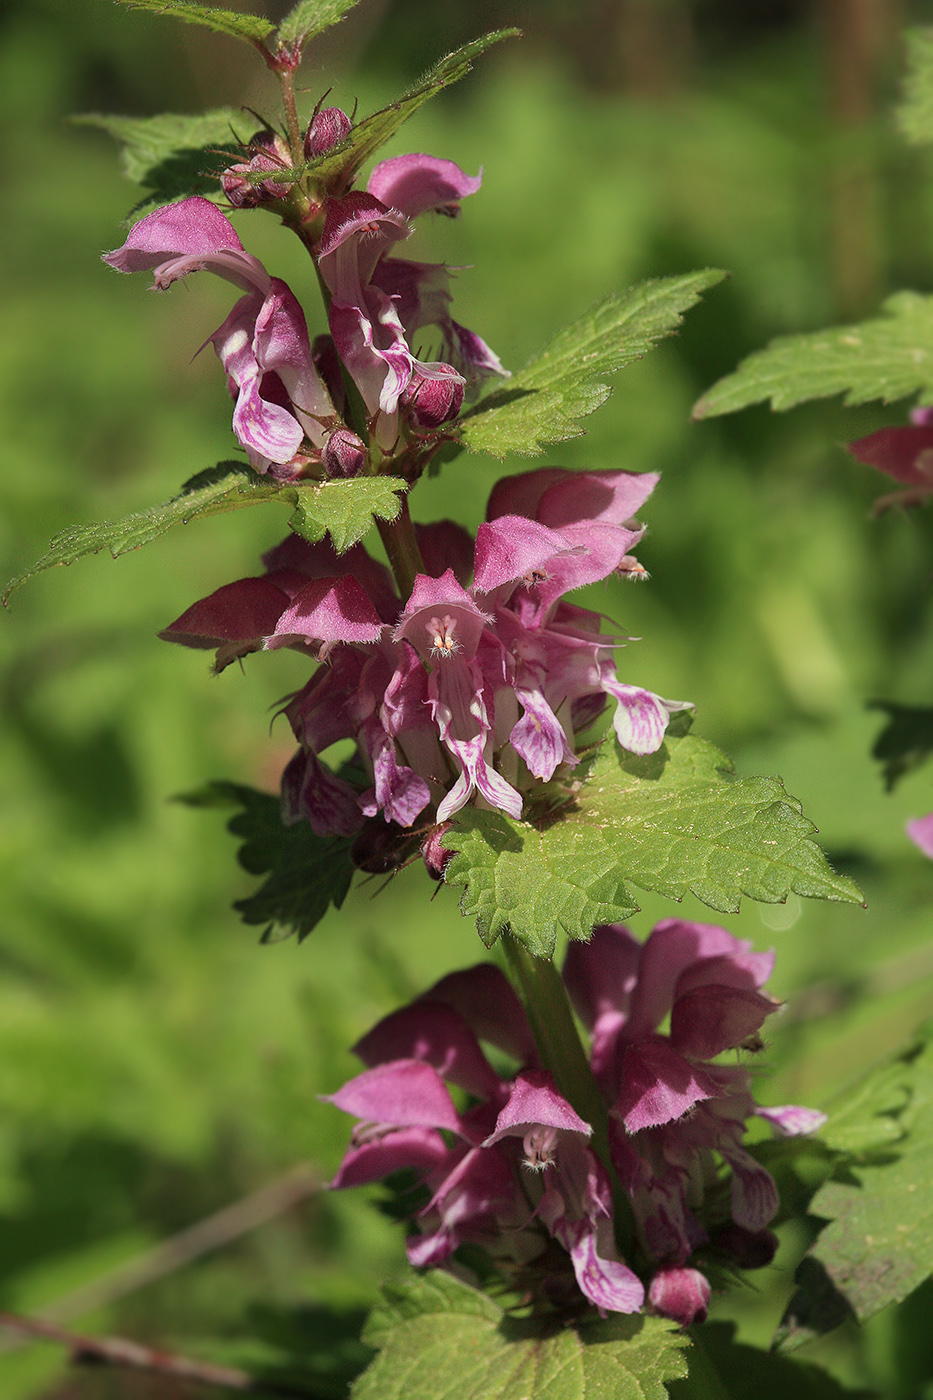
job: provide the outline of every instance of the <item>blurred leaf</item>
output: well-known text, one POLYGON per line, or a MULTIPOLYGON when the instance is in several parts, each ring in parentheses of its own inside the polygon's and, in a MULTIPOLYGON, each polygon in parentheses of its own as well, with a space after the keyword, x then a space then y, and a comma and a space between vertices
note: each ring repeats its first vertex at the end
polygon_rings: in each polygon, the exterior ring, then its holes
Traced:
POLYGON ((363 1334, 363 1342, 380 1349, 377 1357, 352 1387, 353 1400, 450 1400, 518 1400, 533 1396, 556 1400, 666 1400, 665 1382, 686 1373, 682 1350, 688 1343, 682 1332, 658 1318, 614 1316, 606 1321, 590 1318, 555 1329, 554 1322, 514 1321, 488 1296, 438 1271, 383 1288, 383 1301, 374 1308, 363 1334))
POLYGON ((349 186, 364 163, 393 136, 398 129, 427 101, 448 86, 460 80, 471 70, 473 61, 494 44, 511 37, 520 37, 520 30, 512 28, 489 33, 450 54, 430 69, 416 85, 395 102, 356 123, 345 141, 317 160, 288 172, 295 180, 306 174, 339 192, 349 186))
POLYGON ((876 399, 889 403, 920 391, 924 400, 933 394, 933 298, 904 290, 887 299, 882 306, 887 316, 844 327, 778 339, 745 359, 736 371, 715 384, 696 404, 693 415, 697 419, 729 413, 769 399, 774 410, 783 411, 808 400, 844 393, 847 407, 876 399))
POLYGON ((689 1374, 686 1379, 673 1382, 669 1389, 670 1400, 745 1400, 752 1395, 757 1400, 787 1400, 788 1395, 797 1400, 855 1400, 856 1396, 868 1398, 874 1392, 849 1390, 821 1367, 802 1363, 735 1340, 735 1323, 706 1323, 694 1331, 694 1347, 689 1356, 689 1374))
POLYGON ((468 448, 502 458, 511 453, 530 455, 543 451, 547 445, 583 434, 578 419, 595 411, 612 393, 602 378, 641 358, 662 338, 677 330, 686 311, 696 304, 702 292, 722 280, 726 274, 714 268, 694 273, 645 281, 623 293, 610 295, 553 338, 543 351, 503 387, 487 397, 461 419, 463 441, 468 448))
POLYGON ((907 32, 904 37, 907 59, 907 71, 904 83, 904 98, 896 113, 897 123, 906 139, 913 144, 924 144, 933 141, 933 29, 915 29, 907 32))
POLYGON ((403 481, 389 477, 370 477, 321 483, 283 484, 255 473, 250 467, 234 462, 223 462, 191 479, 178 496, 163 504, 113 522, 95 522, 65 530, 54 537, 47 552, 33 566, 10 581, 2 596, 3 604, 25 581, 54 566, 68 565, 85 556, 108 548, 113 558, 153 541, 176 525, 194 520, 276 500, 293 508, 288 525, 304 538, 315 543, 329 532, 337 553, 344 552, 360 539, 372 525, 372 516, 391 520, 399 511, 398 491, 406 489, 403 481))
POLYGON ((262 42, 276 26, 263 16, 192 4, 185 0, 118 0, 125 8, 146 10, 205 27, 217 32, 242 39, 256 46, 262 46, 262 42))
POLYGON ((827 1327, 820 1319, 828 1317, 830 1326, 837 1325, 839 1306, 827 1308, 827 1299, 838 1293, 861 1322, 891 1303, 902 1301, 933 1272, 933 1025, 929 1023, 907 1050, 886 1059, 849 1092, 849 1121, 834 1118, 825 1133, 831 1146, 848 1139, 864 1146, 864 1159, 849 1158, 816 1193, 811 1204, 811 1214, 829 1221, 810 1253, 818 1268, 805 1271, 782 1325, 782 1342, 794 1346, 827 1327), (864 1125, 861 1141, 858 1130, 860 1117, 864 1125))
POLYGON ((777 778, 734 778, 729 760, 711 745, 692 736, 670 737, 658 753, 641 758, 625 754, 607 741, 575 801, 546 824, 514 821, 502 813, 463 808, 443 842, 459 852, 446 868, 447 882, 462 887, 461 910, 477 916, 480 935, 490 947, 507 929, 537 956, 551 957, 559 932, 576 939, 588 939, 594 924, 628 918, 637 908, 624 882, 680 900, 688 891, 718 912, 738 912, 742 894, 767 903, 782 903, 789 894, 857 902, 861 896, 851 880, 833 873, 811 835, 815 828, 777 778))
POLYGON ((901 778, 927 761, 933 752, 933 707, 908 706, 886 701, 876 701, 869 706, 887 713, 888 723, 878 736, 872 749, 872 756, 884 764, 883 771, 887 790, 891 792, 901 778))
POLYGON ((318 34, 341 20, 345 14, 357 4, 359 0, 300 0, 279 25, 276 38, 278 48, 300 47, 318 34))
POLYGON ((152 202, 169 202, 182 196, 215 195, 219 192, 219 177, 231 162, 230 146, 242 144, 237 132, 247 126, 252 133, 257 119, 247 117, 242 110, 224 107, 195 116, 168 113, 146 118, 85 114, 72 119, 73 123, 99 128, 122 144, 121 165, 127 177, 150 191, 152 202))
POLYGON ((282 824, 279 797, 238 784, 218 780, 199 792, 184 795, 179 799, 192 806, 236 806, 243 809, 228 821, 228 831, 244 840, 237 856, 241 865, 252 874, 268 876, 256 893, 233 904, 246 924, 267 924, 262 941, 271 941, 274 929, 281 928, 303 940, 327 912, 331 904, 339 909, 350 887, 355 869, 350 859, 350 840, 317 836, 305 821, 287 828, 282 824))

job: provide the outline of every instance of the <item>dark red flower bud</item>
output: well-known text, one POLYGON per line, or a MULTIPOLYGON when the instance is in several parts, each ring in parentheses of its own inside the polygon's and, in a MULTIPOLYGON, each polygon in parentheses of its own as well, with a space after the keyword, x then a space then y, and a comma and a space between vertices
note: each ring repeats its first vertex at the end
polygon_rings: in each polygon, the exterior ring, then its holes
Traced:
POLYGON ((358 475, 364 470, 368 456, 366 446, 359 437, 348 428, 338 428, 331 433, 324 446, 322 454, 322 464, 328 476, 354 477, 358 475))
POLYGON ((305 158, 310 161, 320 157, 341 143, 350 132, 352 124, 344 112, 336 107, 321 109, 314 117, 307 130, 304 141, 304 150, 305 158))
POLYGON ((407 412, 409 420, 414 426, 425 429, 433 429, 455 417, 459 412, 464 398, 465 380, 452 366, 439 362, 426 369, 416 369, 409 384, 401 396, 399 403, 407 412))
POLYGON ((259 182, 248 179, 249 175, 268 171, 273 174, 277 171, 289 168, 291 161, 287 147, 273 131, 261 131, 249 143, 251 158, 248 163, 237 163, 227 169, 221 176, 221 185, 228 200, 235 208, 251 208, 287 196, 290 185, 272 179, 259 182))
POLYGON ((442 879, 447 865, 454 853, 443 846, 443 837, 450 828, 451 822, 444 822, 432 829, 421 845, 421 854, 429 874, 436 879, 442 879))

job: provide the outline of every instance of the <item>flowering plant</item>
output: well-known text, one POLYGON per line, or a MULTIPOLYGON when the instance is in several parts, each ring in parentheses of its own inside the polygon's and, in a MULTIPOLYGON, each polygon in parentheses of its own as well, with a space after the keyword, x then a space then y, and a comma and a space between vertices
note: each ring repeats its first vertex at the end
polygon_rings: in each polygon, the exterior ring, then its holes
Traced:
MULTIPOLYGON (((638 557, 660 474, 617 462, 507 470, 491 489, 480 525, 421 518, 420 484, 442 469, 469 481, 469 454, 535 456, 574 435, 610 392, 604 380, 653 348, 723 275, 712 269, 646 281, 591 308, 519 370, 453 316, 455 268, 397 256, 421 219, 458 216, 483 182, 446 157, 417 152, 371 161, 413 113, 515 30, 486 35, 446 58, 398 101, 363 118, 320 100, 301 116, 295 75, 305 46, 352 7, 353 0, 301 0, 281 23, 170 0, 127 0, 230 35, 254 48, 279 82, 281 114, 245 140, 225 111, 165 130, 156 119, 94 119, 131 148, 151 196, 105 263, 119 274, 150 274, 157 292, 204 271, 234 286, 239 296, 209 337, 231 401, 235 459, 198 472, 164 507, 59 537, 30 574, 108 546, 114 555, 194 518, 271 503, 287 507, 289 533, 261 555, 261 570, 218 585, 162 628, 162 639, 214 653, 214 670, 283 649, 299 655, 300 681, 278 707, 295 741, 272 794, 222 782, 189 800, 232 806, 246 866, 265 883, 237 906, 246 922, 302 939, 340 908, 352 883, 420 864, 425 894, 454 892, 496 959, 451 972, 382 1019, 354 1046, 364 1071, 322 1097, 357 1120, 332 1189, 389 1182, 412 1273, 385 1290, 364 1335, 378 1355, 353 1383, 356 1398, 402 1393, 414 1354, 421 1395, 438 1398, 471 1356, 467 1395, 611 1394, 624 1383, 652 1397, 683 1376, 702 1394, 703 1322, 727 1289, 773 1261, 781 1223, 850 1168, 850 1148, 819 1108, 759 1104, 752 1056, 779 1001, 764 991, 775 958, 717 925, 668 916, 641 940, 623 924, 639 912, 635 891, 735 914, 743 897, 774 905, 795 896, 859 903, 855 882, 830 868, 799 805, 777 778, 736 776, 726 756, 691 732, 693 703, 665 698, 626 673, 630 635, 597 604, 649 575, 638 557), (289 285, 249 250, 251 222, 271 213, 302 247, 306 277, 289 285), (426 1335, 436 1316, 450 1322, 449 1336, 426 1335)), ((927 496, 927 409, 910 427, 891 427, 853 444, 852 452, 927 496)), ((814 1281, 805 1275, 780 1325, 817 1330, 814 1281)), ((714 388, 699 413, 737 406, 735 385, 714 388)), ((929 854, 930 818, 919 818, 910 835, 929 854)), ((841 1282, 816 1253, 822 1282, 841 1282)))

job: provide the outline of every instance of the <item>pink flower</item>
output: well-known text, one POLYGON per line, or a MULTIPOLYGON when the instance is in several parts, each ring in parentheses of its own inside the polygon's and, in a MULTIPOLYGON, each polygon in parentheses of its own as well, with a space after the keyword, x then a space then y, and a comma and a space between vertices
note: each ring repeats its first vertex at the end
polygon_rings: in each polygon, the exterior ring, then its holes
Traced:
POLYGON ((356 191, 329 201, 317 256, 320 274, 330 291, 329 323, 337 352, 359 388, 380 444, 390 448, 396 438, 399 406, 410 408, 415 426, 433 427, 458 413, 466 381, 483 374, 505 374, 497 358, 479 338, 449 318, 449 273, 445 267, 397 260, 386 256, 392 245, 411 236, 413 218, 431 209, 446 213, 459 212, 459 201, 479 189, 480 177, 469 177, 455 163, 424 155, 407 155, 384 161, 373 170, 366 191, 356 191), (446 359, 421 362, 411 349, 411 338, 428 324, 439 327, 446 359))
POLYGON ((911 820, 907 824, 906 829, 909 837, 923 854, 933 859, 933 812, 927 816, 911 820))
POLYGON ((208 199, 193 197, 154 211, 134 225, 122 247, 103 256, 109 265, 122 272, 154 271, 154 288, 164 291, 176 280, 194 271, 209 270, 246 292, 210 340, 228 376, 228 384, 235 403, 233 430, 256 470, 285 476, 306 438, 315 449, 323 446, 326 434, 321 422, 333 419, 334 409, 313 362, 306 324, 299 303, 285 283, 270 276, 260 261, 245 251, 229 220, 208 199))
POLYGON ((898 426, 883 428, 848 445, 848 451, 859 461, 877 468, 907 486, 908 490, 880 497, 874 504, 875 513, 880 513, 896 504, 908 506, 920 504, 933 493, 933 408, 915 408, 910 415, 912 426, 898 426))
POLYGON ((354 1049, 367 1068, 330 1101, 361 1120, 333 1185, 339 1187, 376 1180, 402 1167, 413 1169, 430 1194, 408 1242, 409 1259, 419 1266, 445 1266, 461 1243, 481 1244, 508 1277, 520 1273, 523 1288, 567 1301, 569 1281, 545 1247, 547 1235, 564 1249, 578 1292, 600 1311, 632 1312, 641 1307, 646 1293, 632 1263, 649 1279, 648 1302, 657 1311, 685 1326, 705 1318, 711 1288, 693 1255, 707 1243, 743 1268, 769 1263, 777 1242, 767 1227, 779 1205, 773 1180, 743 1145, 745 1122, 757 1114, 785 1135, 813 1132, 825 1116, 802 1107, 758 1108, 746 1067, 716 1062, 722 1051, 741 1047, 778 1005, 761 990, 774 961, 718 927, 670 920, 657 925, 643 945, 617 925, 597 927, 590 943, 570 945, 563 980, 591 1040, 591 1065, 608 1109, 613 1166, 635 1213, 641 1253, 631 1261, 622 1260, 615 1243, 611 1183, 591 1144, 592 1128, 560 1093, 538 1059, 525 1013, 502 973, 488 963, 453 974, 412 1003, 382 1020, 354 1049), (730 1171, 731 1220, 721 1221, 720 1163, 730 1171), (494 1069, 480 1042, 508 1056, 517 1068, 510 1073, 494 1069), (704 1195, 707 1186, 717 1186, 712 1218, 707 1219, 704 1195), (471 1107, 458 1110, 448 1087, 467 1093, 471 1107))

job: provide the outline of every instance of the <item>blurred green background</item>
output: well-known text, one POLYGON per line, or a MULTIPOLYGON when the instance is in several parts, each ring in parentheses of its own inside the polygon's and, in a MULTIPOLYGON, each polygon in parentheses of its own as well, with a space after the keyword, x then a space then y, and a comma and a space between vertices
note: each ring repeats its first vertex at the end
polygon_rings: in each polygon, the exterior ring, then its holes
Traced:
MULTIPOLYGON (((933 21, 933 5, 864 0, 533 0, 438 5, 424 0, 363 0, 349 20, 313 47, 299 75, 306 112, 321 98, 364 113, 392 99, 438 56, 486 29, 517 22, 526 36, 492 51, 463 85, 423 108, 385 154, 425 149, 485 175, 458 223, 427 221, 405 253, 459 265, 454 312, 516 369, 550 332, 608 291, 647 276, 716 265, 732 272, 673 340, 619 378, 612 401, 546 463, 663 471, 640 556, 653 575, 646 587, 605 586, 588 600, 642 640, 623 654, 621 676, 697 705, 697 732, 728 749, 742 773, 779 773, 816 822, 829 855, 861 882, 869 908, 749 905, 727 927, 779 952, 773 988, 791 1003, 771 1035, 761 1097, 821 1104, 860 1067, 895 1044, 933 1007, 931 867, 904 838, 903 821, 933 808, 930 770, 913 772, 889 795, 869 751, 884 721, 868 701, 932 702, 930 511, 868 516, 885 480, 847 458, 840 444, 904 416, 905 406, 761 412, 690 426, 690 408, 703 389, 770 336, 867 314, 897 286, 933 290, 931 154, 903 147, 892 122, 904 22, 933 21)), ((384 889, 370 882, 305 943, 261 947, 228 906, 251 889, 220 818, 170 801, 216 776, 272 788, 292 746, 270 707, 304 678, 299 657, 276 652, 212 678, 204 656, 160 644, 154 634, 205 592, 251 571, 286 525, 273 506, 190 525, 117 562, 104 555, 30 582, 0 621, 3 803, 0 836, 0 1307, 236 1361, 271 1358, 291 1326, 325 1395, 342 1395, 360 1311, 403 1259, 401 1233, 364 1196, 314 1193, 253 1229, 253 1193, 304 1163, 326 1181, 345 1147, 349 1120, 317 1099, 355 1070, 347 1047, 380 1016, 445 972, 484 956, 471 923, 413 867, 384 889), (119 1268, 216 1211, 246 1199, 231 1242, 131 1288, 119 1268)), ((70 112, 156 113, 232 103, 275 115, 269 79, 244 45, 99 0, 9 0, 0 8, 4 282, 1 556, 6 577, 29 565, 58 529, 146 507, 231 451, 230 408, 214 356, 191 357, 229 310, 230 288, 203 277, 158 298, 99 263, 136 199, 105 136, 66 124, 70 112)), ((16 1346, 0 1331, 2 1400, 164 1396, 157 1382, 103 1373, 66 1374, 60 1348, 16 1346)), ((846 1381, 918 1397, 930 1353, 905 1361, 902 1318, 812 1350, 846 1381)), ((521 465, 461 457, 416 495, 414 514, 479 522, 493 481, 521 465)), ((789 1293, 799 1240, 791 1232, 763 1291, 713 1306, 750 1340, 766 1342, 789 1293)), ((240 216, 243 241, 296 289, 320 329, 308 265, 271 218, 240 216)), ((637 932, 676 909, 646 897, 637 932)), ((684 916, 714 919, 694 901, 684 916)))

